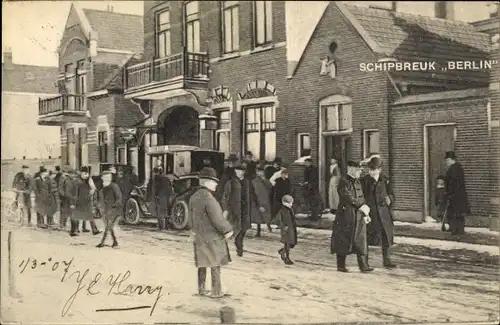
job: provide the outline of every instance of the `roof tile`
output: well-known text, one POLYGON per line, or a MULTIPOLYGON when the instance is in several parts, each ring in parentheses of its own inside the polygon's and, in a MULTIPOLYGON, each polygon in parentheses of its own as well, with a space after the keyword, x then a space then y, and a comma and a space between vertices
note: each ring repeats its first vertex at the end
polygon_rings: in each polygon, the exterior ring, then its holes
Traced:
POLYGON ((98 46, 102 48, 131 51, 138 54, 143 52, 143 17, 139 15, 135 15, 112 12, 87 9, 83 9, 83 10, 93 30, 97 32, 98 36, 98 46))
POLYGON ((10 63, 6 64, 2 62, 2 91, 38 93, 57 94, 58 90, 54 81, 58 79, 58 68, 56 67, 37 66, 29 65, 22 65, 10 63))

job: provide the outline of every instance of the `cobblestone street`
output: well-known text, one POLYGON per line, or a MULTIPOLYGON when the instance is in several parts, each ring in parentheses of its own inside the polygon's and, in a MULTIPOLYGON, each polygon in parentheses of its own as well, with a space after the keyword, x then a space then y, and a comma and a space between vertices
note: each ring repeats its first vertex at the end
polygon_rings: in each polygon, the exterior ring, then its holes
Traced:
MULTIPOLYGON (((2 321, 16 321, 25 323, 60 323, 161 322, 218 322, 218 311, 224 304, 235 308, 237 322, 351 322, 360 320, 390 322, 466 322, 495 320, 498 315, 498 302, 497 265, 477 264, 474 254, 499 255, 493 247, 481 247, 477 244, 461 250, 421 249, 430 246, 425 240, 418 240, 419 247, 407 241, 396 246, 394 259, 401 267, 391 271, 381 268, 381 249, 372 248, 371 264, 377 269, 371 274, 362 274, 357 271, 354 255, 348 258, 351 274, 336 273, 333 255, 328 252, 328 232, 317 230, 300 230, 298 247, 291 253, 296 265, 286 267, 277 257, 277 250, 280 246, 275 234, 263 233, 263 238, 253 238, 253 232, 246 242, 245 255, 241 258, 233 254, 233 262, 223 269, 223 288, 232 295, 219 301, 194 296, 196 289, 196 273, 194 268, 192 247, 188 233, 159 233, 145 229, 132 229, 124 227, 118 233, 122 246, 118 249, 93 247, 99 239, 86 233, 73 239, 63 232, 25 229, 15 230, 13 251, 17 291, 21 294, 21 299, 6 299, 6 292, 2 288, 2 321), (148 294, 116 295, 116 291, 123 291, 129 284, 140 285, 161 286, 161 293, 151 316, 150 309, 115 312, 95 312, 96 309, 153 306, 160 290, 148 294), (119 289, 109 284, 109 276, 124 275, 128 269, 131 275, 119 289), (64 318, 60 316, 66 303, 79 287, 77 280, 81 280, 79 292, 64 318), (63 260, 67 262, 74 258, 65 277, 63 260), (99 272, 103 275, 96 284, 87 289, 99 272), (32 261, 21 274, 25 262, 29 257, 32 261), (54 271, 50 270, 57 260, 61 266, 54 271), (37 266, 32 270, 33 259, 37 259, 37 266), (472 246, 478 246, 474 253, 472 246)), ((2 231, 2 258, 5 251, 7 234, 2 231)), ((2 274, 7 274, 6 261, 2 260, 2 274)), ((396 242, 402 242, 398 236, 396 242)))

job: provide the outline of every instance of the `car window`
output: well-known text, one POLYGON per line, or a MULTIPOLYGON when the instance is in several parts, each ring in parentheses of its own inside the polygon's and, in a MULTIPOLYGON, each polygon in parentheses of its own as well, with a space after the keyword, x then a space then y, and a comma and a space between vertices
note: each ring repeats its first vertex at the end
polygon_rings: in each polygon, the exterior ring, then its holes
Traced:
POLYGON ((199 185, 199 180, 196 178, 186 178, 184 179, 180 179, 175 181, 174 184, 174 189, 175 193, 182 193, 188 190, 193 187, 195 187, 199 185))

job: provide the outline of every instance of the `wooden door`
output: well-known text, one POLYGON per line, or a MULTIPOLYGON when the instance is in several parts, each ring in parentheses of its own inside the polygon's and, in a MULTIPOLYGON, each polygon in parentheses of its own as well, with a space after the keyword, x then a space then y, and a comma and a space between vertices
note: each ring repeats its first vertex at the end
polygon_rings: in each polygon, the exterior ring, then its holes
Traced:
POLYGON ((451 151, 455 150, 455 135, 456 129, 455 125, 446 125, 442 126, 431 126, 427 127, 428 159, 428 179, 426 180, 429 189, 427 201, 428 203, 428 211, 426 211, 426 215, 436 216, 435 204, 435 200, 436 178, 440 175, 445 175, 446 169, 445 161, 444 159, 446 151, 451 151))
POLYGON ((323 180, 321 180, 323 184, 325 196, 325 200, 329 199, 327 198, 328 189, 328 185, 330 169, 330 161, 332 158, 336 158, 342 171, 345 167, 349 156, 348 149, 350 145, 350 138, 343 136, 325 136, 325 158, 324 165, 325 167, 323 180))

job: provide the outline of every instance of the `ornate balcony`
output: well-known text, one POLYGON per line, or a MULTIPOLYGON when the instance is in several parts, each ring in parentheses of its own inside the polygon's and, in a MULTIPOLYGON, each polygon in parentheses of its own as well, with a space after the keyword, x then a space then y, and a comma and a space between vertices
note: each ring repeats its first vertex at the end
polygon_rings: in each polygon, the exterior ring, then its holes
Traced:
POLYGON ((58 126, 67 123, 73 123, 84 122, 87 120, 88 114, 86 102, 86 98, 81 95, 72 95, 65 94, 55 97, 44 99, 39 98, 39 109, 38 124, 41 125, 58 126))
POLYGON ((209 63, 208 55, 204 53, 185 52, 166 57, 156 59, 131 66, 125 68, 124 78, 125 98, 130 98, 146 100, 162 99, 168 97, 168 92, 174 90, 182 89, 207 90, 208 85, 209 63))

